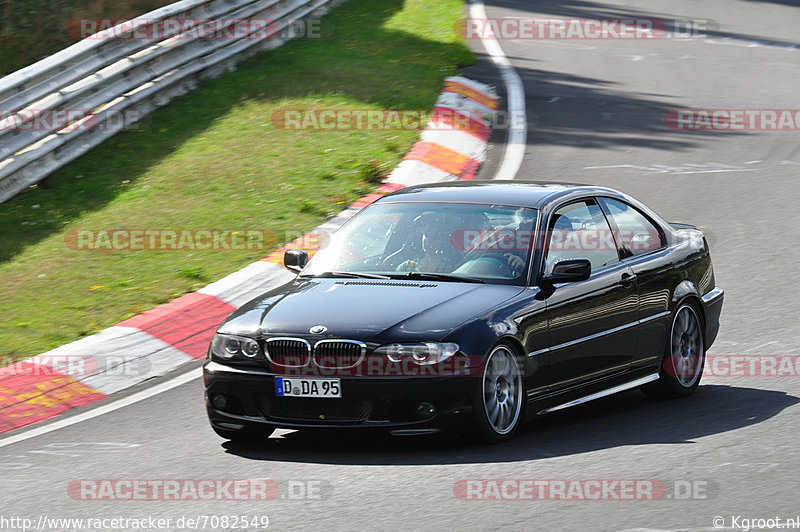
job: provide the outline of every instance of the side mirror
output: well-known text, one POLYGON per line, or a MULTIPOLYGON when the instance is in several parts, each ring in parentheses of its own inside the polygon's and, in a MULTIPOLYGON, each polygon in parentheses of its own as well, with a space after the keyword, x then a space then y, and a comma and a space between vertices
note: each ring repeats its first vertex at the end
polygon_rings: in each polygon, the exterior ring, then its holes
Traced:
POLYGON ((284 255, 284 267, 293 272, 298 273, 307 265, 309 258, 307 252, 302 250, 292 249, 286 251, 284 255))
POLYGON ((562 260, 555 263, 552 273, 543 276, 543 281, 551 284, 556 283, 584 281, 589 278, 591 274, 591 264, 590 259, 574 259, 562 260))

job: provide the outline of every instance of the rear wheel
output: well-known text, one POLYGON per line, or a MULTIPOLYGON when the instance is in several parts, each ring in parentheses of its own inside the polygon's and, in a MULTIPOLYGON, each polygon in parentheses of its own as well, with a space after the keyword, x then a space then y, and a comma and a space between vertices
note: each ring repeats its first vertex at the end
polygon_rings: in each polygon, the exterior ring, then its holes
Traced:
POLYGON ((218 427, 212 425, 212 428, 216 434, 225 439, 239 443, 263 443, 275 430, 271 428, 267 428, 258 430, 249 428, 243 428, 238 430, 218 428, 218 427))
POLYGON ((516 431, 521 419, 525 398, 521 363, 512 348, 504 344, 497 344, 488 354, 478 383, 474 401, 475 431, 480 440, 489 443, 498 443, 511 439, 516 431))
POLYGON ((697 388, 702 376, 705 359, 705 353, 702 329, 702 321, 696 308, 691 303, 683 303, 675 310, 661 368, 659 380, 642 387, 642 391, 650 395, 666 397, 683 397, 691 395, 697 388))

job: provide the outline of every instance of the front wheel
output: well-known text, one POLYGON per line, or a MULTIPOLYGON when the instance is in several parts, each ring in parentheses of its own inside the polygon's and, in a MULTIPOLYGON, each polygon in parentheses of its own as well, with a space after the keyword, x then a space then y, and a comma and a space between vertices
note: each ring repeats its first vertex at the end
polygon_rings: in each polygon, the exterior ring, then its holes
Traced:
POLYGON ((685 397, 693 394, 699 384, 703 371, 705 355, 701 318, 694 306, 688 303, 683 303, 678 307, 673 316, 672 324, 658 380, 642 387, 642 391, 649 395, 665 397, 685 397))
POLYGON ((525 397, 521 365, 518 358, 510 347, 504 344, 499 344, 492 348, 487 357, 478 383, 474 401, 474 426, 477 436, 486 443, 497 443, 506 441, 512 438, 521 420, 525 397))

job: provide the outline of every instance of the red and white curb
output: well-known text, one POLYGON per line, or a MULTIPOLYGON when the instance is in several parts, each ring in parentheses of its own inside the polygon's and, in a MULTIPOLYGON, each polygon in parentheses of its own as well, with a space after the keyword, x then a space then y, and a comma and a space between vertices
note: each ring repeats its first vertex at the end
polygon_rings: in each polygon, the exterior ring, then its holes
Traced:
POLYGON ((416 184, 475 178, 476 172, 485 158, 492 117, 498 106, 498 97, 491 87, 462 77, 452 77, 445 80, 445 87, 436 102, 433 115, 417 143, 374 193, 365 196, 330 220, 261 260, 203 288, 129 319, 96 334, 0 369, 0 434, 54 417, 69 409, 89 404, 154 377, 160 376, 192 360, 204 358, 212 336, 223 319, 236 308, 256 296, 291 280, 294 275, 281 267, 285 249, 304 249, 312 256, 325 238, 361 209, 387 193, 416 184))

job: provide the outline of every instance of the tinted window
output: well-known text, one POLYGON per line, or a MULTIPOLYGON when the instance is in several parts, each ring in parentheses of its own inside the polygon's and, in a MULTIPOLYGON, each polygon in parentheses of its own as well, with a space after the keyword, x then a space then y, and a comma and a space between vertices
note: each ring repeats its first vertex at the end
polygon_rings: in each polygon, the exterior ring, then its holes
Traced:
POLYGON ((563 206, 556 211, 550 221, 545 273, 551 273, 553 266, 557 261, 576 258, 585 258, 590 260, 593 271, 618 261, 619 255, 608 223, 601 209, 595 202, 586 200, 573 203, 563 206))
POLYGON ((630 255, 637 255, 660 249, 664 245, 662 232, 640 212, 633 207, 621 201, 608 198, 601 198, 604 206, 618 229, 616 234, 619 245, 630 255))

